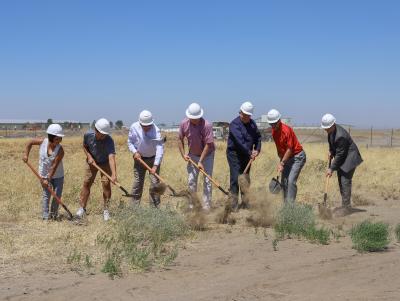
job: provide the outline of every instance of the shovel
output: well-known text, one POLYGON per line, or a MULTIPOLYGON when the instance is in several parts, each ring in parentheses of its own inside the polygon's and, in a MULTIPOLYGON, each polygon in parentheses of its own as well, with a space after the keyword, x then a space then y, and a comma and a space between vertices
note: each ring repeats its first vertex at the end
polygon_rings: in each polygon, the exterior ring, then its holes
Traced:
MULTIPOLYGON (((324 196, 323 200, 323 204, 326 208, 327 198, 327 194, 329 185, 329 181, 330 177, 326 177, 325 186, 324 196)), ((331 158, 329 158, 328 164, 328 168, 332 167, 331 166, 331 158)))
POLYGON ((217 182, 209 175, 203 170, 199 168, 198 164, 197 164, 190 158, 189 157, 189 162, 194 166, 210 180, 218 189, 226 195, 229 195, 229 193, 222 188, 219 184, 218 182, 217 182))
POLYGON ((246 174, 248 171, 251 165, 254 160, 255 159, 251 158, 246 166, 245 170, 244 170, 243 174, 246 174))
POLYGON ((250 184, 250 179, 248 173, 248 171, 250 167, 254 160, 254 159, 251 158, 248 162, 242 174, 239 175, 238 180, 239 186, 242 192, 246 194, 249 190, 250 184))
POLYGON ((124 193, 122 196, 127 197, 133 197, 133 195, 128 193, 128 192, 121 184, 117 182, 113 182, 111 177, 101 168, 93 161, 92 165, 96 168, 103 174, 114 184, 121 189, 124 193))
POLYGON ((273 194, 279 194, 281 192, 282 186, 281 182, 279 180, 279 174, 275 177, 277 178, 272 178, 269 184, 269 191, 273 194))
MULTIPOLYGON (((331 219, 332 217, 332 211, 327 206, 327 196, 329 184, 330 177, 326 177, 325 184, 325 188, 324 193, 323 200, 322 204, 318 204, 318 208, 320 217, 323 219, 331 219)), ((328 164, 328 168, 330 168, 331 164, 331 159, 329 159, 328 164)))
MULTIPOLYGON (((52 190, 48 184, 46 188, 56 200, 59 205, 61 205, 68 214, 69 220, 73 220, 73 216, 71 212, 57 195, 54 191, 53 188, 52 190)), ((41 177, 31 164, 28 161, 24 163, 28 164, 26 165, 29 167, 39 180, 43 179, 41 177)))
MULTIPOLYGON (((177 194, 175 190, 168 184, 166 182, 163 178, 156 173, 155 172, 154 176, 167 187, 171 191, 173 196, 179 196, 181 195, 177 194)), ((145 163, 141 158, 134 158, 138 161, 139 161, 150 173, 151 169, 147 163, 146 165, 146 161, 145 163)), ((163 194, 165 190, 165 189, 158 188, 160 189, 158 189, 160 192, 163 191, 159 194, 163 194)))

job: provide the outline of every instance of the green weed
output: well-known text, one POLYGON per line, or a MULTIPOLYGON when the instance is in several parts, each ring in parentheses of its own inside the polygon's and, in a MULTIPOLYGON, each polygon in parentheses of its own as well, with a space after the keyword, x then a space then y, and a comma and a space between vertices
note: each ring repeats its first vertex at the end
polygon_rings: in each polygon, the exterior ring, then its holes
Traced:
POLYGON ((163 266, 172 262, 177 257, 177 251, 176 240, 186 235, 189 230, 183 219, 174 211, 170 209, 156 209, 149 207, 137 207, 120 211, 115 217, 115 222, 105 232, 97 236, 97 243, 103 247, 107 255, 107 260, 102 271, 113 277, 120 274, 122 264, 128 265, 131 269, 148 270, 155 264, 163 266), (172 245, 173 241, 176 244, 172 245))
POLYGON ((389 237, 388 224, 383 223, 381 222, 373 223, 369 221, 364 221, 352 227, 350 234, 353 244, 353 248, 361 252, 365 252, 367 251, 371 252, 376 251, 381 251, 386 248, 390 241, 389 237))
POLYGON ((303 237, 312 242, 316 242, 322 244, 328 244, 330 237, 330 230, 323 228, 317 229, 315 222, 315 216, 312 210, 311 206, 300 204, 293 203, 295 204, 285 204, 279 211, 276 218, 276 222, 274 226, 275 231, 277 235, 277 239, 283 239, 286 237, 296 236, 297 237, 303 237))

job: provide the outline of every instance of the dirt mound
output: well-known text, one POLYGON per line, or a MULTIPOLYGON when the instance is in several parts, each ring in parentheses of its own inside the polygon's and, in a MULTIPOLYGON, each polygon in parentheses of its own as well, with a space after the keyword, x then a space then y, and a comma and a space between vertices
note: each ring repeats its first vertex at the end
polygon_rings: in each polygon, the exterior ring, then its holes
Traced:
POLYGON ((150 193, 158 194, 159 195, 163 195, 165 192, 167 188, 167 185, 164 183, 161 182, 157 184, 150 188, 150 193))
POLYGON ((203 210, 201 202, 199 197, 196 192, 187 191, 187 192, 184 196, 188 198, 189 209, 188 210, 185 215, 185 218, 187 223, 191 229, 198 231, 202 231, 206 230, 206 215, 204 210, 203 210))
POLYGON ((260 190, 256 192, 250 192, 245 196, 249 198, 250 210, 250 215, 246 218, 246 222, 250 225, 256 227, 271 227, 274 223, 274 207, 271 205, 273 204, 271 200, 269 200, 268 196, 265 192, 260 190))

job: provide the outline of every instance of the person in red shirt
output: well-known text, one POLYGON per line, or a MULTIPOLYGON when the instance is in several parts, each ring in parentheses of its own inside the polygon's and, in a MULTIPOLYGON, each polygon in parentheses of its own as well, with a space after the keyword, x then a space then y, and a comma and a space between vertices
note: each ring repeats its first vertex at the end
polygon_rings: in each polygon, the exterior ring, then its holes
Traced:
POLYGON ((278 172, 282 174, 281 178, 283 191, 284 203, 291 203, 295 202, 297 193, 297 180, 302 168, 306 162, 306 155, 293 130, 293 129, 281 121, 281 115, 278 110, 272 109, 267 114, 267 120, 272 129, 272 136, 276 145, 277 151, 280 161, 277 167, 278 172))

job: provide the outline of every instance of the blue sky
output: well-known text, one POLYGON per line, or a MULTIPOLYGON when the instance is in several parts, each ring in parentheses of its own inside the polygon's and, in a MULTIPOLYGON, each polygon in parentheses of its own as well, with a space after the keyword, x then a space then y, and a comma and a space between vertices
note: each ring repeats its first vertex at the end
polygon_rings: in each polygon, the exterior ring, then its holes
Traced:
POLYGON ((188 1, 40 1, 0 0, 0 118, 62 119, 91 120, 102 117, 112 120, 122 119, 127 125, 136 120, 140 110, 151 110, 158 122, 180 121, 184 116, 185 108, 195 100, 204 107, 206 119, 229 121, 236 116, 241 103, 248 100, 254 102, 257 117, 272 108, 280 110, 283 115, 292 117, 295 123, 317 124, 324 113, 332 112, 340 122, 359 126, 400 127, 400 1, 188 1))

